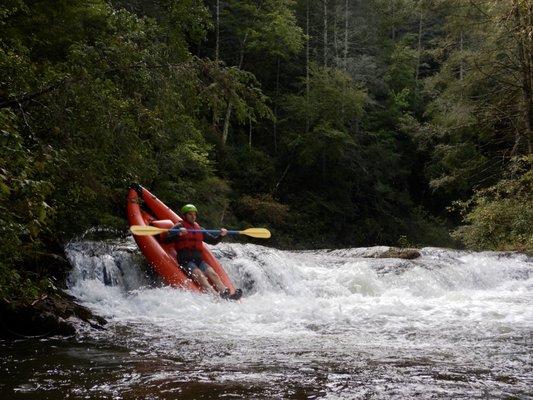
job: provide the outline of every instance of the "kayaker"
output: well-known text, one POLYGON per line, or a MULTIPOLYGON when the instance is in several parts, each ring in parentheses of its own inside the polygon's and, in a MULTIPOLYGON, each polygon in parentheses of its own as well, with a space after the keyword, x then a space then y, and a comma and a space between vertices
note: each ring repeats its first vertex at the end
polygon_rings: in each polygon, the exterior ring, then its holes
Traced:
POLYGON ((183 218, 182 222, 175 225, 169 232, 164 240, 166 243, 175 242, 175 246, 177 253, 177 259, 182 268, 207 292, 216 293, 210 284, 208 278, 215 286, 218 292, 222 298, 235 300, 239 299, 242 295, 241 289, 237 289, 232 295, 229 290, 224 284, 214 269, 202 259, 202 241, 213 245, 218 244, 227 233, 225 228, 221 229, 219 235, 215 236, 209 233, 193 232, 188 232, 188 230, 199 230, 204 229, 196 222, 197 216, 197 208, 192 204, 186 204, 181 210, 183 218))

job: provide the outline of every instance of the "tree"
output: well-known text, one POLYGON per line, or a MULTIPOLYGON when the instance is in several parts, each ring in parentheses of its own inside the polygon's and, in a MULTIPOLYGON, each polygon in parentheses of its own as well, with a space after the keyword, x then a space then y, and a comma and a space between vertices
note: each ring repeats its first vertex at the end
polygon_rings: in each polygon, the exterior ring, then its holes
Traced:
POLYGON ((433 188, 442 192, 449 198, 465 198, 472 194, 472 188, 479 188, 496 183, 509 160, 513 155, 530 153, 530 129, 531 67, 527 60, 531 58, 531 27, 527 23, 531 9, 531 1, 515 2, 483 1, 475 3, 456 0, 440 2, 439 7, 447 11, 446 35, 441 44, 442 66, 439 72, 426 80, 427 91, 433 99, 426 110, 431 122, 420 127, 418 141, 433 148, 433 161, 427 169, 433 188))
MULTIPOLYGON (((284 59, 300 50, 303 42, 302 30, 297 26, 293 8, 295 3, 290 0, 267 0, 258 2, 252 1, 231 1, 227 2, 221 15, 222 33, 225 45, 221 51, 221 59, 225 60, 229 65, 235 65, 239 69, 243 68, 246 54, 250 54, 252 57, 260 54, 263 62, 265 54, 276 59, 284 59)), ((221 137, 223 145, 227 141, 231 117, 234 104, 230 101, 227 105, 221 137)))

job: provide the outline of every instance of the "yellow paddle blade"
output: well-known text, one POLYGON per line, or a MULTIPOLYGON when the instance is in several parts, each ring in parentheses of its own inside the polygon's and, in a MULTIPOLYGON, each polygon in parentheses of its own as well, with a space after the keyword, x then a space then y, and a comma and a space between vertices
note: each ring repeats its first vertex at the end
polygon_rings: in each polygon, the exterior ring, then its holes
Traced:
POLYGON ((269 230, 265 228, 251 228, 238 232, 241 234, 257 238, 267 239, 271 237, 271 234, 269 230))
POLYGON ((143 236, 151 236, 159 234, 165 232, 166 232, 170 229, 167 229, 159 228, 152 226, 131 225, 130 230, 134 235, 143 236))

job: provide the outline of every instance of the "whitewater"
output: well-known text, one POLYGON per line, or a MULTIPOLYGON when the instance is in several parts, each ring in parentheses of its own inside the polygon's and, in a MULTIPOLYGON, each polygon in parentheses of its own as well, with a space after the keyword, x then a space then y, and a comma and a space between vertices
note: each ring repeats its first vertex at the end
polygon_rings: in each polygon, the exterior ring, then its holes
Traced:
POLYGON ((71 398, 232 399, 287 399, 480 398, 532 398, 533 368, 531 361, 533 338, 533 260, 522 253, 472 252, 433 248, 421 248, 421 257, 414 260, 372 258, 388 248, 382 247, 305 251, 285 251, 249 244, 222 244, 210 248, 227 270, 231 278, 244 292, 242 302, 232 302, 165 286, 153 275, 131 239, 108 241, 78 241, 67 245, 67 255, 73 266, 68 282, 69 291, 84 305, 109 320, 105 331, 80 327, 77 337, 67 346, 47 341, 52 359, 47 371, 56 371, 56 380, 39 369, 15 390, 22 398, 58 398, 66 392, 71 398))

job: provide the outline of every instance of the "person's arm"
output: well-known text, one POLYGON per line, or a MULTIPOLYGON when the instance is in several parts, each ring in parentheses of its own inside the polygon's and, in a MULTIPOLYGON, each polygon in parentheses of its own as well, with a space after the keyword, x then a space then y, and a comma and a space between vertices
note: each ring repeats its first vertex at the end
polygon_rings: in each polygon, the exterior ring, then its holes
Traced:
POLYGON ((227 234, 227 230, 223 228, 222 228, 217 236, 210 233, 204 232, 203 235, 203 241, 209 244, 214 245, 215 245, 221 242, 223 238, 227 234))
POLYGON ((182 233, 184 228, 183 227, 181 223, 178 223, 171 228, 163 239, 164 244, 165 243, 169 243, 178 240, 182 233))

